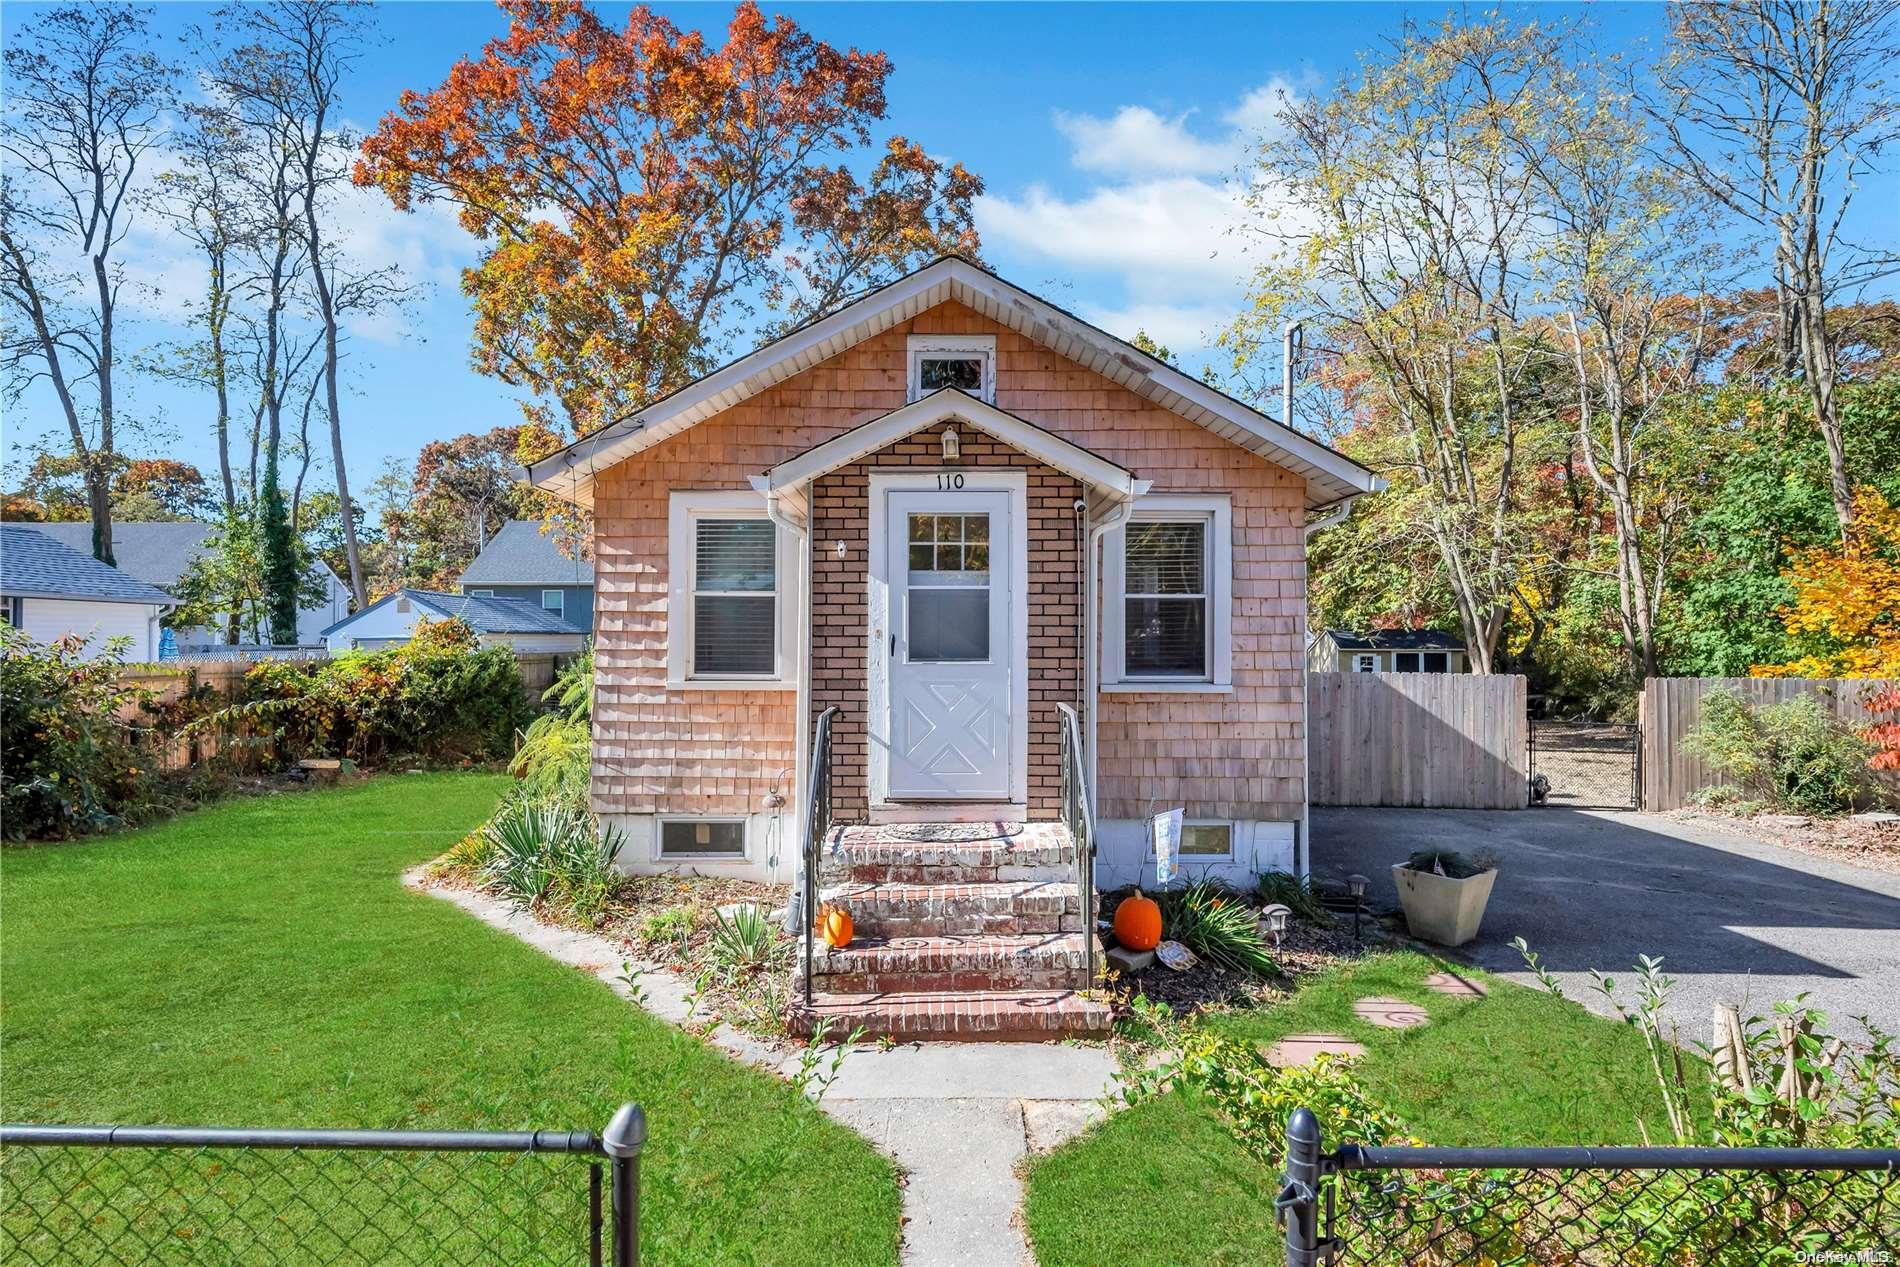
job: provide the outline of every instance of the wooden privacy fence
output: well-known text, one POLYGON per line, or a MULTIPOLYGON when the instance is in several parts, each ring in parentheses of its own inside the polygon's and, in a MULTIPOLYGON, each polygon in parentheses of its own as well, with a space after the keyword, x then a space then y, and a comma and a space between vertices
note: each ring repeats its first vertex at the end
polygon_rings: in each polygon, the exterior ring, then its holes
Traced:
POLYGON ((1527 806, 1527 682, 1521 675, 1319 673, 1308 674, 1311 779, 1310 798, 1313 805, 1520 809, 1527 806))
MULTIPOLYGON (((1641 701, 1643 809, 1653 812, 1682 808, 1697 790, 1723 783, 1725 778, 1682 749, 1682 740, 1700 720, 1703 699, 1713 690, 1734 690, 1756 706, 1777 703, 1806 693, 1820 696, 1843 723, 1858 730, 1871 720, 1863 701, 1876 691, 1896 684, 1892 680, 1866 679, 1719 678, 1653 678, 1646 681, 1641 701)), ((1890 785, 1900 792, 1900 780, 1889 779, 1890 785)))

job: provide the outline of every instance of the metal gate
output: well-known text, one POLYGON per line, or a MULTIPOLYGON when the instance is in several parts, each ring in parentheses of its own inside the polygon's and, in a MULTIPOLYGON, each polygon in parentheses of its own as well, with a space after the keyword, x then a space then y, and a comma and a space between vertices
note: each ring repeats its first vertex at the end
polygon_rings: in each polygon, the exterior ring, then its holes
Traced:
POLYGON ((1610 809, 1639 809, 1641 805, 1641 757, 1640 726, 1628 724, 1534 720, 1529 723, 1530 805, 1610 809))

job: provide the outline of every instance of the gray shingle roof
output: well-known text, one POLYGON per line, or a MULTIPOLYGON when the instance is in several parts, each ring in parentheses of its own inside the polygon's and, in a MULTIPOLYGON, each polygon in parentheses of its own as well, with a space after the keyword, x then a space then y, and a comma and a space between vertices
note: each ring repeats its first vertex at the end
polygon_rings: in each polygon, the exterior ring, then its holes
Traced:
MULTIPOLYGON (((213 525, 199 522, 114 522, 113 527, 113 553, 116 567, 134 578, 162 588, 175 585, 195 559, 210 552, 206 544, 216 531, 213 525)), ((92 546, 90 522, 31 524, 33 530, 47 535, 74 550, 90 556, 92 546)))
POLYGON ((1438 630, 1375 630, 1362 635, 1339 629, 1330 629, 1326 632, 1341 650, 1462 650, 1466 644, 1461 637, 1438 630))
POLYGON ((591 587, 595 582, 592 560, 569 558, 561 553, 554 534, 542 534, 539 521, 509 521, 504 523, 462 575, 459 582, 465 587, 475 585, 555 585, 591 587))
POLYGON ((0 523, 0 592, 10 595, 55 597, 129 603, 170 605, 174 600, 165 592, 35 529, 38 525, 0 523))
POLYGON ((326 637, 350 624, 367 612, 402 596, 439 618, 460 618, 479 634, 568 634, 587 635, 590 631, 524 599, 477 597, 460 594, 404 588, 393 592, 365 609, 323 630, 321 635, 326 637))

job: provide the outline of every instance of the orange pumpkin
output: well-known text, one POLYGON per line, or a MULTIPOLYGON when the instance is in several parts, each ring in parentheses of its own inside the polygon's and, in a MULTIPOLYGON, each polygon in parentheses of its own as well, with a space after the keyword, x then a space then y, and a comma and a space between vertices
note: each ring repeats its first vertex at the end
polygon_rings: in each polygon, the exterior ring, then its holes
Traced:
POLYGON ((833 948, 843 948, 850 943, 854 934, 854 924, 849 912, 833 904, 826 904, 819 909, 820 928, 826 943, 833 948))
POLYGON ((1119 943, 1130 950, 1147 951, 1155 948, 1162 938, 1162 916, 1158 904, 1144 894, 1137 893, 1119 902, 1113 917, 1113 931, 1119 943))

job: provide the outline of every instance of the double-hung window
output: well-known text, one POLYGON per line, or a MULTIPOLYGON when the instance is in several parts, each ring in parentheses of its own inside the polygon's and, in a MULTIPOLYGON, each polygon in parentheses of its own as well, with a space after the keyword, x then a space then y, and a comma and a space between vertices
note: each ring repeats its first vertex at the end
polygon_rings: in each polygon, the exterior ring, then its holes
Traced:
POLYGON ((1108 536, 1105 563, 1103 685, 1106 690, 1227 690, 1231 684, 1231 506, 1227 497, 1151 495, 1140 500, 1127 524, 1108 536))
POLYGON ((726 686, 771 689, 794 685, 796 658, 794 615, 797 573, 795 552, 787 538, 766 516, 761 497, 753 492, 683 492, 672 495, 669 516, 669 560, 668 683, 675 688, 726 686))
POLYGON ((564 591, 557 589, 542 589, 541 594, 541 606, 543 610, 558 617, 564 618, 564 591))

